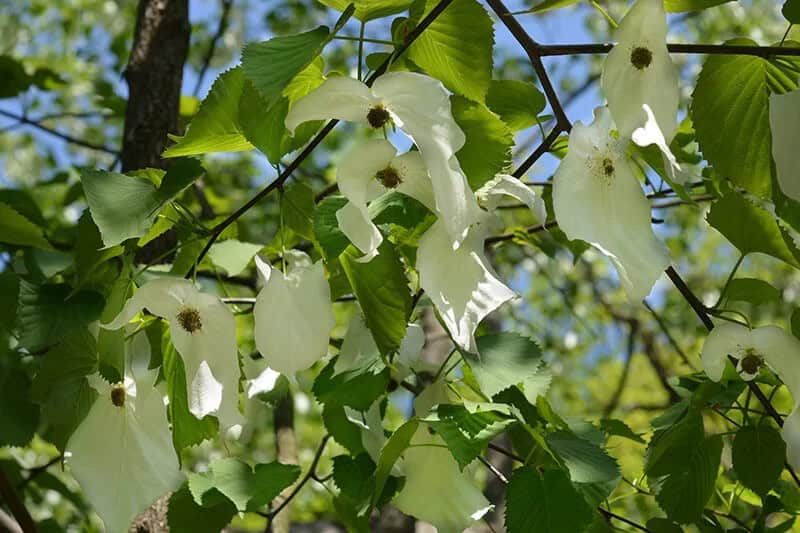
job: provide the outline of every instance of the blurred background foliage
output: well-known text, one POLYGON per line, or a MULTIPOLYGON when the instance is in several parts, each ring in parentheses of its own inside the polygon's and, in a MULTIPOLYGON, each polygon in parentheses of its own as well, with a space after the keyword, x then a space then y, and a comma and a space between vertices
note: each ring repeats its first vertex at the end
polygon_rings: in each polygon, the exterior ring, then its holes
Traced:
MULTIPOLYGON (((30 212, 54 242, 73 242, 76 222, 86 206, 76 169, 82 167, 115 168, 128 90, 122 76, 131 49, 136 2, 105 0, 4 0, 0 5, 0 195, 14 189, 33 201, 30 212), (21 65, 29 82, 28 88, 7 98, 9 81, 21 65)), ((503 279, 519 292, 521 299, 497 312, 492 323, 537 339, 555 376, 548 398, 562 415, 591 420, 602 417, 610 408, 636 432, 649 437, 652 419, 680 398, 679 377, 700 368, 698 353, 707 332, 664 277, 648 299, 649 308, 627 304, 608 261, 592 250, 573 257, 555 230, 493 246, 492 261, 503 279), (630 353, 628 339, 633 324, 637 326, 630 353)), ((191 0, 191 46, 184 74, 181 114, 188 120, 216 76, 237 62, 242 44, 333 23, 338 14, 314 0, 191 0)), ((27 448, 0 448, 0 465, 21 485, 42 531, 77 531, 98 529, 73 479, 56 465, 43 470, 57 452, 38 438, 27 448)), ((704 221, 706 204, 657 208, 658 233, 666 239, 677 269, 708 306, 714 304, 739 253, 704 221)), ((670 41, 718 43, 746 36, 764 45, 779 41, 787 27, 774 0, 739 0, 696 13, 670 15, 670 41)), ((216 216, 229 214, 277 172, 255 152, 204 156, 206 196, 216 216)), ((543 43, 608 42, 612 34, 608 21, 586 1, 572 7, 540 15, 518 16, 531 35, 543 43)), ((586 55, 544 59, 571 120, 587 121, 600 101, 598 81, 603 56, 586 55)), ((738 275, 767 281, 780 291, 780 298, 760 305, 740 304, 754 324, 786 325, 800 294, 800 280, 792 267, 756 253, 745 258, 738 275)), ((651 496, 637 494, 645 445, 612 436, 608 451, 620 462, 625 480, 611 498, 613 509, 643 521, 661 514, 651 496)), ((307 466, 323 433, 320 408, 309 391, 316 371, 308 371, 292 389, 299 463, 307 466)), ((262 463, 276 458, 272 403, 250 400, 250 428, 229 450, 262 463)), ((353 129, 339 128, 326 138, 324 146, 297 171, 294 178, 321 192, 333 181, 333 164, 343 148, 353 142, 353 129)), ((536 81, 527 58, 500 23, 496 27, 494 78, 536 81)), ((278 208, 273 198, 260 203, 238 222, 239 240, 277 246, 278 208)), ((323 485, 311 482, 292 504, 294 522, 333 520, 331 498, 323 485)), ((722 476, 717 486, 717 505, 745 518, 754 497, 722 476)), ((357 56, 355 41, 337 40, 325 50, 326 70, 353 73, 357 56)), ((681 70, 685 112, 703 58, 675 55, 681 70)), ((244 282, 220 287, 213 276, 201 279, 208 289, 234 296, 253 296, 254 272, 250 270, 239 276, 244 282)), ((192 468, 203 470, 211 459, 228 453, 218 444, 206 443, 190 451, 192 468)), ((254 353, 251 316, 243 306, 238 317, 241 354, 254 353)), ((540 140, 537 127, 519 132, 513 156, 522 161, 540 140)), ((530 181, 547 181, 558 161, 547 155, 527 174, 530 181)), ((398 391, 389 416, 398 420, 410 410, 410 394, 398 391)), ((333 338, 341 338, 354 306, 336 303, 337 323, 333 338)), ((390 18, 368 23, 366 36, 385 40, 390 34, 390 18)), ((234 521, 235 529, 263 530, 264 518, 249 514, 234 521)), ((57 255, 20 258, 3 254, 2 262, 33 261, 40 268, 58 260, 57 255)), ((598 1, 618 21, 629 6, 626 0, 598 1)), ((726 420, 707 412, 706 428, 724 432, 726 420)), ((196 197, 188 190, 181 201, 195 213, 201 210, 196 197)), ((328 472, 338 444, 328 448, 319 471, 328 472)), ((790 399, 779 394, 774 403, 782 414, 791 410, 790 399)), ((534 6, 530 1, 509 4, 518 12, 534 6)), ((526 222, 509 210, 507 226, 526 222)), ((343 33, 356 36, 359 28, 352 20, 343 33)), ((367 53, 384 49, 380 45, 366 44, 367 53)))

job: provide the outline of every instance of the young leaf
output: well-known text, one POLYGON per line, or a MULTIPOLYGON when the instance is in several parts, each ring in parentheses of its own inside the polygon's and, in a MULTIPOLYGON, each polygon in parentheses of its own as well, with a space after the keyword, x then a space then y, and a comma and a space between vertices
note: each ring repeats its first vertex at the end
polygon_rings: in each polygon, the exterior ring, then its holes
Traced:
POLYGON ((537 124, 537 117, 544 110, 546 103, 545 97, 534 84, 516 80, 492 80, 486 98, 486 104, 490 110, 498 115, 508 127, 513 132, 529 128, 537 124))
MULTIPOLYGON (((431 76, 440 80, 450 90, 477 102, 483 102, 491 81, 492 65, 492 54, 494 39, 492 21, 484 8, 476 0, 454 0, 448 7, 411 45, 408 52, 409 58, 431 76)), ((412 19, 420 20, 433 9, 437 2, 433 0, 428 0, 418 9, 412 9, 412 19)))
POLYGON ((385 17, 399 13, 407 9, 413 0, 319 0, 322 4, 342 12, 352 3, 355 7, 354 17, 360 21, 365 22, 376 19, 385 17))
POLYGON ((742 427, 737 433, 733 442, 732 451, 733 467, 742 484, 763 496, 774 486, 783 471, 786 454, 786 446, 779 432, 768 425, 742 427))
POLYGON ((542 354, 537 344, 529 338, 513 333, 497 333, 477 337, 476 342, 480 358, 469 357, 470 368, 484 395, 490 398, 511 386, 520 385, 528 401, 535 404, 537 396, 545 393, 550 384, 551 374, 543 368, 542 354))
POLYGON ((402 454, 408 447, 417 429, 419 422, 417 419, 411 419, 398 428, 383 445, 375 474, 375 491, 373 494, 373 505, 375 504, 382 493, 391 472, 392 468, 402 454))
POLYGON ((409 315, 411 311, 411 297, 408 287, 408 283, 403 266, 393 245, 385 238, 379 249, 379 255, 367 263, 361 263, 357 259, 361 254, 352 245, 340 257, 341 264, 364 314, 366 323, 380 352, 386 356, 396 351, 405 335, 409 315))
POLYGON ((593 511, 565 474, 559 470, 544 470, 541 474, 531 467, 522 467, 515 470, 507 486, 505 520, 506 529, 510 533, 578 533, 584 531, 593 520, 593 511))
POLYGON ((761 252, 774 257, 800 269, 800 251, 791 236, 771 214, 736 192, 731 191, 713 204, 707 215, 707 221, 730 241, 742 254, 761 252))
POLYGON ((459 96, 452 96, 451 101, 453 117, 465 133, 466 141, 463 147, 457 152, 457 157, 472 189, 476 190, 505 168, 509 164, 514 140, 512 132, 504 122, 484 105, 459 96))
POLYGON ((665 10, 669 13, 676 13, 692 11, 697 11, 723 4, 735 0, 665 0, 665 10))
MULTIPOLYGON (((771 92, 783 93, 797 88, 797 75, 788 67, 795 62, 784 64, 777 60, 741 55, 709 55, 704 64, 693 95, 691 114, 700 147, 704 156, 719 174, 730 179, 736 184, 761 197, 768 197, 771 189, 772 163, 768 100, 771 92)), ((752 41, 741 39, 726 44, 755 45, 752 41)))
POLYGON ((762 280, 753 278, 739 278, 731 281, 726 294, 726 299, 730 301, 744 301, 756 305, 781 301, 781 292, 770 284, 762 280))
POLYGON ((578 437, 569 431, 560 430, 547 435, 545 440, 552 451, 563 461, 569 472, 571 480, 576 483, 600 483, 617 480, 620 475, 619 465, 604 450, 597 445, 584 439, 578 437))
POLYGON ((228 276, 237 276, 242 272, 253 259, 253 258, 263 247, 263 245, 244 242, 239 241, 235 239, 229 239, 214 244, 210 249, 208 255, 212 262, 226 272, 228 276))

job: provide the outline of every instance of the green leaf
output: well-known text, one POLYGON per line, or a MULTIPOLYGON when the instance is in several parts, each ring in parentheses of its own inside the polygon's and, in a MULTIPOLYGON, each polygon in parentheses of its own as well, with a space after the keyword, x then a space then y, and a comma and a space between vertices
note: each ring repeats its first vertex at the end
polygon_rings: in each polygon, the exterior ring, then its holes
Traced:
POLYGON ((578 437, 569 431, 560 430, 547 435, 545 439, 551 450, 562 460, 569 471, 571 480, 576 483, 600 483, 608 481, 616 481, 620 475, 620 471, 616 461, 609 456, 604 450, 597 445, 584 439, 578 437))
POLYGON ((57 447, 63 450, 70 436, 85 417, 97 396, 96 392, 88 384, 86 376, 96 372, 98 363, 95 339, 87 329, 81 328, 64 338, 56 347, 45 354, 43 362, 30 387, 30 399, 42 405, 42 416, 46 423, 46 428, 43 436, 57 447))
POLYGON ((324 25, 310 31, 293 35, 276 37, 267 41, 247 44, 242 51, 242 65, 247 79, 251 81, 263 99, 268 110, 278 102, 284 90, 292 79, 312 63, 353 12, 345 12, 331 31, 324 25))
POLYGON ((800 24, 800 0, 786 0, 782 8, 782 13, 786 20, 793 24, 800 24))
POLYGON ((356 259, 362 254, 351 245, 340 257, 341 264, 364 314, 366 324, 371 333, 376 344, 383 355, 388 355, 398 350, 401 342, 405 336, 408 319, 411 311, 411 296, 403 266, 393 246, 387 239, 379 246, 379 255, 367 263, 361 263, 356 259))
POLYGON ((373 505, 377 502, 381 495, 394 465, 401 455, 408 447, 418 427, 419 423, 418 419, 411 419, 406 422, 396 430, 387 440, 383 445, 375 474, 375 490, 372 501, 373 505))
MULTIPOLYGON (((776 59, 769 60, 753 56, 715 54, 707 57, 697 82, 691 107, 691 114, 700 147, 706 160, 712 165, 717 173, 758 196, 768 197, 771 189, 772 163, 768 101, 770 93, 777 92, 782 93, 796 88, 796 74, 785 64, 776 59)), ((749 40, 739 39, 726 44, 757 45, 749 40)))
POLYGON ((462 470, 486 449, 490 441, 516 421, 492 410, 478 410, 471 412, 462 405, 451 405, 443 404, 437 406, 423 421, 435 430, 443 439, 462 470))
POLYGON ((27 90, 32 83, 32 79, 27 73, 22 63, 8 55, 0 55, 0 78, 4 81, 0 88, 0 99, 5 98, 13 98, 27 90))
POLYGON ((770 284, 762 280, 753 278, 739 278, 732 280, 725 295, 727 300, 732 301, 744 301, 756 305, 782 301, 781 292, 770 284))
POLYGON ((683 529, 670 520, 663 518, 653 518, 647 521, 646 526, 652 533, 683 533, 683 529))
POLYGON ((165 337, 162 341, 162 355, 163 359, 162 370, 167 387, 167 394, 169 401, 167 408, 172 427, 173 445, 179 458, 184 448, 198 444, 207 439, 212 438, 219 432, 218 420, 209 414, 201 420, 197 419, 189 410, 184 363, 165 333, 165 337))
POLYGON ((513 333, 497 333, 481 336, 476 339, 477 348, 480 358, 468 355, 470 368, 484 395, 490 398, 509 387, 516 385, 520 386, 529 402, 535 403, 538 396, 544 394, 549 386, 551 378, 550 373, 543 368, 542 353, 537 344, 529 338, 513 333))
POLYGON ((321 3, 338 11, 344 11, 351 4, 355 6, 354 18, 364 22, 396 14, 406 10, 414 0, 320 0, 321 3))
MULTIPOLYGON (((492 54, 494 42, 493 23, 485 9, 476 0, 454 0, 426 29, 410 46, 408 52, 409 58, 431 76, 440 80, 450 90, 477 102, 483 102, 490 85, 492 69, 492 54)), ((435 0, 426 0, 424 5, 414 6, 411 13, 413 19, 420 20, 438 4, 435 0)))
POLYGON ((166 149, 162 156, 166 158, 186 156, 217 152, 231 152, 251 150, 253 146, 245 137, 238 120, 239 114, 239 103, 246 78, 241 67, 236 67, 221 74, 215 81, 197 113, 192 119, 184 136, 170 136, 176 143, 166 149))
POLYGON ((99 318, 105 304, 103 296, 94 291, 82 291, 72 294, 72 288, 65 284, 48 284, 38 285, 22 280, 20 284, 18 309, 19 343, 29 350, 35 352, 56 344, 73 331, 83 328, 91 322, 99 318))
POLYGON ((326 198, 321 202, 317 206, 314 219, 314 230, 316 239, 322 249, 323 253, 327 259, 337 258, 349 245, 349 240, 340 229, 336 217, 336 212, 340 209, 347 203, 347 199, 342 196, 331 196, 326 198))
POLYGON ((236 508, 229 500, 222 498, 214 505, 208 506, 202 506, 197 504, 185 483, 181 488, 170 497, 167 518, 170 533, 217 533, 225 528, 237 512, 236 508))
POLYGON ((659 480, 656 500, 661 508, 666 512, 669 518, 679 523, 690 523, 696 521, 702 514, 706 504, 713 493, 719 467, 722 449, 722 438, 718 434, 704 440, 683 457, 683 468, 666 476, 663 480, 659 480))
POLYGON ((648 447, 645 466, 645 473, 650 477, 655 478, 685 469, 686 459, 692 452, 702 441, 704 437, 704 430, 702 418, 696 412, 692 411, 683 418, 666 428, 655 433, 648 447))
POLYGON ((144 177, 127 176, 122 174, 98 170, 87 170, 82 173, 81 178, 93 219, 100 230, 105 247, 111 247, 128 239, 145 235, 162 208, 203 173, 202 165, 195 159, 184 159, 174 163, 164 175, 158 189, 152 181, 144 177))
POLYGON ((734 191, 730 191, 720 199, 713 203, 707 215, 707 222, 725 236, 741 253, 746 254, 758 252, 772 256, 800 269, 800 252, 791 236, 771 214, 734 191))
POLYGON ((762 425, 760 426, 747 426, 738 430, 734 439, 732 449, 733 466, 740 482, 763 497, 775 484, 783 471, 786 454, 786 446, 779 432, 769 426, 762 425))
POLYGON ((528 467, 521 467, 514 471, 507 487, 506 500, 505 523, 508 533, 582 533, 593 520, 593 510, 574 487, 565 473, 559 470, 544 470, 541 475, 535 469, 528 467))
POLYGON ((675 13, 693 11, 698 11, 736 0, 665 0, 664 5, 665 8, 668 13, 675 13))
POLYGON ((376 466, 367 453, 361 453, 354 457, 347 455, 340 455, 333 458, 333 478, 335 483, 342 493, 355 502, 360 502, 366 500, 371 494, 373 490, 375 480, 374 475, 376 466))
POLYGON ((795 307, 793 311, 790 319, 790 323, 792 334, 800 339, 800 307, 795 307))
POLYGON ((538 115, 545 109, 546 103, 545 97, 534 84, 516 80, 492 80, 490 84, 486 98, 486 104, 491 111, 498 115, 511 131, 516 132, 536 125, 538 115))
POLYGON ((297 182, 285 190, 281 199, 281 207, 283 211, 283 217, 285 225, 294 232, 308 239, 314 239, 314 231, 313 222, 315 215, 315 197, 314 193, 310 187, 304 183, 297 182))
POLYGON ((600 429, 609 436, 619 436, 642 444, 646 443, 640 435, 636 433, 626 424, 623 421, 615 419, 602 419, 599 423, 600 429))
POLYGON ((26 446, 32 438, 38 426, 39 420, 39 406, 29 400, 29 392, 31 381, 25 373, 18 369, 13 369, 0 374, 0 447, 9 446, 26 446))
POLYGON ((349 420, 345 411, 344 406, 333 404, 324 404, 322 412, 322 418, 324 426, 336 442, 345 448, 353 455, 357 455, 364 450, 361 435, 361 428, 349 420))
POLYGON ((229 239, 224 241, 216 243, 211 247, 208 253, 209 257, 214 264, 224 270, 228 276, 236 276, 241 274, 254 257, 263 247, 263 245, 243 242, 233 239, 229 239))
POLYGON ((541 14, 546 12, 564 8, 578 3, 581 0, 544 0, 531 9, 525 11, 521 11, 520 14, 527 13, 541 14))
POLYGON ((415 199, 395 191, 392 191, 381 196, 369 204, 369 214, 375 224, 392 224, 409 229, 413 229, 422 223, 431 212, 421 203, 415 199))
POLYGON ((189 478, 189 488, 196 503, 201 504, 207 500, 203 497, 214 488, 232 502, 238 511, 253 511, 258 510, 267 505, 287 487, 291 485, 300 475, 300 468, 295 465, 288 465, 275 462, 256 465, 254 469, 249 465, 235 458, 221 458, 211 462, 210 471, 204 474, 192 474, 189 478))
POLYGON ((53 248, 44 236, 42 229, 33 223, 10 206, 4 203, 0 202, 0 242, 20 246, 31 246, 47 250, 52 250, 53 248))
POLYGON ((334 375, 335 358, 325 366, 315 380, 312 390, 319 401, 327 406, 346 406, 361 411, 367 411, 377 398, 384 394, 389 382, 389 370, 381 364, 373 365, 369 368, 346 371, 334 375))
POLYGON ((464 132, 466 137, 466 142, 456 155, 472 189, 476 190, 509 165, 511 157, 511 149, 514 143, 513 134, 506 124, 483 104, 471 101, 458 95, 451 97, 453 117, 464 132))

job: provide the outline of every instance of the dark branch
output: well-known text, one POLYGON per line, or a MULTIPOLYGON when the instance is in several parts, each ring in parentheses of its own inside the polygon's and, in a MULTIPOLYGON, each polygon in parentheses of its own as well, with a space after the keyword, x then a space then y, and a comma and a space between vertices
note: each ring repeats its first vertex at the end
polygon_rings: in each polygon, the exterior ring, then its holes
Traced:
POLYGON ((17 121, 19 124, 28 125, 74 145, 109 154, 114 155, 118 154, 117 150, 111 148, 103 145, 97 144, 62 133, 45 125, 41 124, 41 120, 53 117, 45 117, 41 119, 31 119, 25 116, 14 113, 4 110, 0 110, 0 115, 17 121))
POLYGON ((19 495, 7 477, 4 471, 0 467, 0 496, 6 504, 24 533, 36 533, 37 530, 34 521, 28 511, 25 507, 23 502, 19 495))
POLYGON ((203 60, 192 94, 196 97, 199 93, 201 87, 219 41, 228 27, 229 15, 234 0, 221 0, 221 13, 218 25, 215 33, 212 38, 203 60))
MULTIPOLYGON (((800 56, 800 48, 768 46, 727 45, 701 44, 683 44, 671 43, 666 46, 671 53, 698 54, 731 55, 750 55, 764 58, 778 56, 800 56)), ((537 54, 542 57, 549 56, 575 55, 586 54, 606 54, 614 47, 613 43, 568 44, 542 45, 538 43, 534 45, 537 54)))

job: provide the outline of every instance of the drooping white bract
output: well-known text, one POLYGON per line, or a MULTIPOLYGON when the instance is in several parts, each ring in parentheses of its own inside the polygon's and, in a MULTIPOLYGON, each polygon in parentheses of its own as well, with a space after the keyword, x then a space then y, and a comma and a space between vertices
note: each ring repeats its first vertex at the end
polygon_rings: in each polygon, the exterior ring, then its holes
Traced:
POLYGON ((127 531, 131 521, 167 492, 177 490, 184 478, 173 445, 162 395, 154 386, 157 372, 146 370, 151 350, 146 336, 141 332, 128 341, 130 355, 123 382, 113 385, 106 382, 97 374, 88 378, 98 394, 86 417, 77 428, 67 443, 68 463, 83 492, 105 524, 106 531, 113 533, 127 531))
POLYGON ((630 138, 634 130, 643 126, 648 121, 643 106, 648 104, 667 143, 671 141, 677 128, 677 113, 679 101, 679 83, 678 74, 669 54, 666 43, 667 27, 666 14, 662 0, 637 0, 617 28, 615 35, 617 43, 607 56, 602 72, 601 87, 621 136, 630 138))
POLYGON ((369 216, 367 204, 392 189, 416 199, 432 211, 436 210, 432 184, 423 159, 419 152, 409 152, 398 156, 395 148, 391 143, 383 139, 372 139, 359 144, 344 157, 338 166, 337 177, 340 192, 348 199, 348 203, 337 212, 337 220, 342 231, 348 238, 364 255, 357 261, 368 262, 378 254, 378 248, 384 238, 369 216))
POLYGON ((326 355, 330 332, 335 323, 329 286, 325 276, 322 261, 313 264, 307 254, 292 250, 286 252, 287 269, 285 273, 256 257, 256 266, 265 284, 256 298, 254 312, 256 346, 272 370, 290 375, 307 368, 326 355))
POLYGON ((417 254, 416 267, 419 273, 420 284, 435 306, 454 341, 462 348, 472 352, 476 351, 474 332, 483 318, 506 302, 516 297, 515 293, 500 281, 489 265, 484 252, 484 244, 491 215, 485 212, 483 221, 471 228, 467 238, 457 250, 453 250, 448 246, 449 236, 441 220, 436 221, 420 239, 417 254))
POLYGON ((683 184, 688 180, 689 175, 680 165, 669 147, 667 142, 661 130, 649 105, 644 103, 643 109, 647 117, 647 122, 642 126, 633 131, 632 138, 633 142, 642 147, 653 144, 658 148, 662 155, 663 165, 668 178, 674 183, 683 184))
POLYGON ((798 156, 797 141, 800 137, 800 89, 786 94, 774 94, 770 96, 769 103, 770 122, 772 138, 772 155, 775 162, 778 182, 783 193, 794 200, 800 201, 800 164, 798 164, 798 156))
POLYGON ((711 331, 704 344, 701 356, 706 374, 714 381, 719 381, 722 377, 729 354, 739 360, 737 369, 742 377, 747 380, 753 379, 757 374, 760 366, 765 363, 778 375, 793 396, 794 407, 791 413, 784 421, 782 436, 787 446, 787 461, 795 468, 800 468, 800 340, 777 326, 767 326, 751 329, 735 323, 726 323, 716 327, 711 331))
POLYGON ((392 72, 379 77, 370 88, 358 80, 342 77, 330 77, 319 87, 297 102, 287 114, 285 124, 290 133, 303 122, 324 119, 336 119, 361 123, 376 129, 385 127, 391 123, 403 130, 416 144, 431 177, 437 212, 451 238, 450 247, 457 247, 466 237, 468 229, 479 217, 480 210, 456 156, 465 143, 465 135, 453 118, 448 94, 439 80, 421 74, 408 72, 392 72))
POLYGON ((557 222, 568 238, 584 240, 595 246, 613 261, 627 295, 631 301, 639 302, 648 295, 653 285, 670 262, 666 246, 656 238, 651 226, 651 208, 638 180, 634 175, 625 153, 627 141, 612 136, 613 123, 606 107, 596 108, 594 121, 589 127, 577 122, 570 135, 568 151, 553 178, 553 205, 557 222))
POLYGON ((505 196, 510 196, 523 203, 528 207, 534 216, 537 222, 542 223, 546 222, 546 209, 544 201, 541 195, 537 195, 530 187, 515 177, 505 174, 498 174, 491 180, 482 186, 476 193, 476 195, 483 206, 491 212, 495 211, 499 205, 500 199, 505 196))
POLYGON ((243 418, 238 409, 238 385, 240 376, 237 349, 235 317, 218 297, 200 292, 192 282, 182 279, 165 277, 148 282, 138 289, 126 303, 119 315, 110 323, 103 326, 108 329, 117 329, 128 323, 143 308, 169 322, 172 342, 184 361, 190 412, 198 419, 210 414, 217 414, 221 430, 226 430, 242 422, 243 418))

